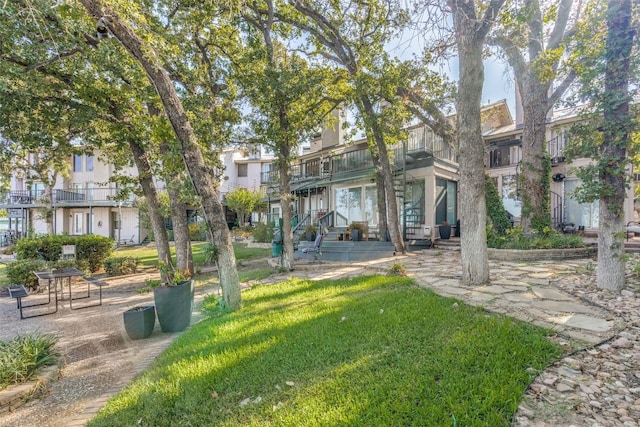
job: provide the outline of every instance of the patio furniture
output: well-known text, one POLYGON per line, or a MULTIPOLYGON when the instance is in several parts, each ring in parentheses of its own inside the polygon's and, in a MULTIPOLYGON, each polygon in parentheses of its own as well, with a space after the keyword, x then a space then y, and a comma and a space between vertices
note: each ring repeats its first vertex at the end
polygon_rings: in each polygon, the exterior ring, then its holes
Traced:
POLYGON ((15 298, 17 302, 17 307, 20 312, 20 316, 21 320, 33 317, 37 317, 56 313, 58 309, 57 298, 57 293, 54 292, 55 302, 55 307, 53 311, 41 312, 25 316, 23 310, 25 308, 47 305, 51 305, 51 290, 48 285, 47 292, 48 300, 45 302, 33 303, 25 306, 21 300, 29 296, 27 289, 22 285, 10 285, 8 288, 10 298, 15 298))

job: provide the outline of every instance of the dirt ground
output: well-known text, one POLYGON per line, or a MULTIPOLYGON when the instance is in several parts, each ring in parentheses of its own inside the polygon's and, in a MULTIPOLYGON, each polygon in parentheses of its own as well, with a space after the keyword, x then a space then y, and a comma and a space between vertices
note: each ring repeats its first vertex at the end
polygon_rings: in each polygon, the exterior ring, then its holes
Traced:
MULTIPOLYGON (((0 426, 62 426, 83 425, 77 421, 98 399, 107 397, 120 389, 142 370, 178 336, 174 333, 162 333, 157 320, 152 336, 141 340, 131 340, 126 334, 121 313, 137 305, 153 305, 153 292, 138 294, 137 288, 145 286, 145 279, 157 277, 157 273, 143 273, 134 275, 103 279, 107 284, 103 289, 103 305, 79 310, 70 310, 68 301, 59 302, 59 308, 56 314, 21 320, 14 299, 8 297, 8 293, 0 294, 0 340, 9 340, 16 336, 34 332, 49 333, 58 337, 56 349, 65 356, 59 379, 51 383, 41 398, 32 400, 12 413, 0 416, 0 426)), ((217 291, 213 286, 197 286, 196 291, 196 306, 207 295, 217 291)), ((25 304, 42 296, 25 298, 25 304)), ((97 296, 97 288, 92 288, 91 297, 97 296)), ((192 324, 198 319, 199 313, 195 311, 192 324)), ((78 300, 73 306, 80 305, 88 300, 78 300)), ((78 283, 78 292, 82 289, 78 283)))

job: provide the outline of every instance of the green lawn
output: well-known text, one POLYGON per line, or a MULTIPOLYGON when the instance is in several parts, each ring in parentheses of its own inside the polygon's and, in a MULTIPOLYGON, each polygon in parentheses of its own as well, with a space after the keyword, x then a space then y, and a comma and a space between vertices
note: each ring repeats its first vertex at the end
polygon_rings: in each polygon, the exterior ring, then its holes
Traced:
POLYGON ((400 277, 366 276, 352 279, 319 282, 292 280, 271 286, 259 286, 243 293, 243 310, 231 313, 218 312, 213 300, 206 301, 210 316, 181 335, 168 350, 158 357, 150 368, 110 401, 88 425, 93 426, 211 426, 341 426, 508 426, 524 391, 534 375, 559 357, 561 350, 544 336, 548 331, 475 308, 416 287, 410 279, 400 277))

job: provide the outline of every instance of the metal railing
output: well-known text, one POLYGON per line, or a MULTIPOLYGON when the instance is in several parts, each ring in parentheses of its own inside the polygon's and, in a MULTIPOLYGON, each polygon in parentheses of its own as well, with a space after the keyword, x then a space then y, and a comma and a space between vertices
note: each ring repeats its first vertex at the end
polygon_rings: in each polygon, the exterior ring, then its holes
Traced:
MULTIPOLYGON (((130 205, 133 201, 133 196, 124 197, 118 188, 112 187, 106 188, 72 189, 53 189, 52 196, 53 205, 78 204, 85 204, 89 205, 94 202, 107 203, 112 204, 116 206, 122 203, 122 205, 130 205)), ((3 199, 0 199, 0 205, 46 205, 50 203, 44 190, 19 190, 7 193, 3 199)))

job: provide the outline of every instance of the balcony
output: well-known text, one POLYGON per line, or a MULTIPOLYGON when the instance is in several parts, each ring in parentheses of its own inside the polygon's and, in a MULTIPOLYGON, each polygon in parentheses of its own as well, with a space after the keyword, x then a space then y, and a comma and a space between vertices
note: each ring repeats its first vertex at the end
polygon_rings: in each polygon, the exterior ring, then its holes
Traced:
MULTIPOLYGON (((119 189, 115 188, 67 189, 53 189, 53 207, 79 207, 102 206, 131 206, 133 198, 122 199, 119 189)), ((43 190, 21 190, 10 192, 0 199, 0 208, 25 208, 47 206, 49 202, 43 190)))
MULTIPOLYGON (((323 157, 313 158, 291 166, 291 183, 301 182, 310 179, 347 177, 361 175, 363 171, 370 172, 374 167, 372 156, 367 147, 362 149, 328 155, 324 154, 323 157)), ((422 127, 409 130, 409 139, 406 144, 400 144, 390 148, 396 163, 402 163, 403 159, 414 160, 434 157, 455 162, 457 158, 455 151, 441 138, 436 136, 426 128, 422 127)), ((261 173, 261 184, 266 185, 274 185, 279 183, 279 171, 272 170, 261 173)))

